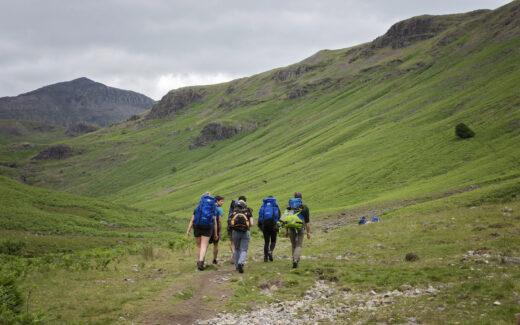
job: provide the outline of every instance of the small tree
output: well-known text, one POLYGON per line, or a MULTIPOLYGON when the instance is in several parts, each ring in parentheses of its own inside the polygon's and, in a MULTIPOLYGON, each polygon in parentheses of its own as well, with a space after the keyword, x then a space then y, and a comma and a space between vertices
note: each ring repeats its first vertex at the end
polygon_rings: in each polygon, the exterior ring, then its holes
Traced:
POLYGON ((471 130, 468 126, 463 123, 459 123, 455 128, 455 134, 460 138, 464 139, 474 137, 475 135, 474 131, 471 130))

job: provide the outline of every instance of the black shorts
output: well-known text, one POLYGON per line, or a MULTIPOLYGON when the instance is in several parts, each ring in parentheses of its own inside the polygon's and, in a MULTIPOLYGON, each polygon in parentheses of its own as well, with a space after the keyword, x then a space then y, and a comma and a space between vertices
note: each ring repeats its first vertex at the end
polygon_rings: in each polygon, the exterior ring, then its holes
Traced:
POLYGON ((209 244, 214 244, 219 242, 220 238, 221 237, 217 238, 217 240, 214 239, 214 236, 211 236, 209 242, 209 244))
POLYGON ((199 237, 203 236, 208 237, 212 237, 213 229, 214 228, 204 228, 194 227, 194 237, 199 237))
MULTIPOLYGON (((214 238, 213 233, 212 235, 209 242, 210 244, 217 243, 218 243, 220 239, 220 235, 217 239, 218 240, 214 240, 214 238)), ((217 223, 217 230, 220 234, 221 232, 221 230, 219 228, 217 223)))

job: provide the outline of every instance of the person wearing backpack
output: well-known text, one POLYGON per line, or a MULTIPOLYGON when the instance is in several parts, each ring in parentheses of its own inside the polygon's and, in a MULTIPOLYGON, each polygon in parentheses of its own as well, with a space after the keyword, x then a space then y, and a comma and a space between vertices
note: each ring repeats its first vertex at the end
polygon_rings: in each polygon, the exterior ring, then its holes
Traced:
POLYGON ((302 203, 302 192, 294 192, 294 199, 289 199, 289 205, 287 206, 287 210, 290 210, 297 215, 302 222, 301 226, 297 228, 290 228, 286 227, 286 237, 290 237, 292 249, 293 264, 293 268, 297 268, 299 261, 302 248, 303 244, 303 240, 306 232, 307 238, 310 239, 311 238, 310 227, 310 215, 308 207, 302 203))
MULTIPOLYGON (((234 264, 234 254, 235 250, 234 243, 232 239, 232 231, 230 227, 230 222, 231 216, 238 202, 239 201, 231 200, 230 206, 228 214, 227 227, 227 233, 228 237, 230 240, 230 244, 231 254, 233 262, 234 264)), ((240 200, 244 198, 242 195, 239 199, 240 200)))
POLYGON ((244 266, 246 259, 247 252, 250 240, 250 232, 249 230, 253 225, 252 209, 248 208, 245 200, 239 200, 236 205, 229 219, 230 228, 232 232, 232 238, 234 245, 234 261, 235 267, 240 273, 244 273, 244 266))
POLYGON ((264 262, 273 261, 273 252, 276 245, 277 236, 278 232, 278 227, 277 223, 280 217, 281 213, 278 205, 275 198, 272 195, 267 198, 263 199, 263 203, 259 211, 258 227, 262 231, 264 238, 264 262))
POLYGON ((197 268, 200 270, 204 270, 204 261, 207 249, 209 245, 209 239, 213 236, 215 240, 218 239, 217 222, 216 224, 217 208, 215 198, 211 197, 209 192, 205 192, 202 196, 200 201, 197 207, 194 211, 186 233, 186 234, 189 239, 192 226, 194 230, 194 236, 196 240, 197 264, 197 268))
POLYGON ((217 215, 216 219, 217 229, 218 238, 214 240, 214 237, 210 237, 209 244, 213 244, 213 264, 216 265, 218 264, 217 260, 218 252, 218 246, 221 236, 222 223, 223 211, 222 207, 223 203, 224 197, 217 195, 215 198, 217 209, 217 215))

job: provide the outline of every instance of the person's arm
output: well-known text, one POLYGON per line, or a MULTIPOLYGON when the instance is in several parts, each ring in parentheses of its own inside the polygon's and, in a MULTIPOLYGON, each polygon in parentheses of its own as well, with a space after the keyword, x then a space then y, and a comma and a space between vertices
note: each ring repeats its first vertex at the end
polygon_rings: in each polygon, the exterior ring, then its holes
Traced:
POLYGON ((221 219, 222 221, 222 215, 219 215, 218 218, 218 228, 220 231, 218 234, 219 238, 221 236, 222 224, 221 219))
POLYGON ((302 212, 302 214, 304 218, 305 226, 308 240, 309 239, 311 238, 310 227, 310 215, 309 210, 307 206, 304 206, 304 208, 302 212))
POLYGON ((186 234, 187 237, 190 237, 190 232, 193 225, 194 219, 194 215, 192 215, 192 217, 189 223, 188 228, 186 234))
POLYGON ((217 232, 218 231, 217 226, 217 222, 214 222, 214 231, 213 229, 214 237, 213 235, 215 241, 216 240, 217 240, 219 236, 217 232))

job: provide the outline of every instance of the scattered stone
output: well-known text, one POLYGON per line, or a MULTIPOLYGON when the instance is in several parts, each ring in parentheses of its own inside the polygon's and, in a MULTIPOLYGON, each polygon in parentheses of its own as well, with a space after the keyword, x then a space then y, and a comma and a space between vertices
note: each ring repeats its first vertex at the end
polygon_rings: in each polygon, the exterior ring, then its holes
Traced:
POLYGON ((520 264, 520 258, 516 257, 510 257, 502 256, 501 258, 501 262, 504 264, 520 264))
POLYGON ((133 279, 129 278, 128 278, 123 279, 127 282, 131 283, 135 283, 135 281, 133 279))
POLYGON ((495 306, 499 306, 502 304, 498 301, 496 301, 492 304, 495 306))
POLYGON ((118 320, 121 322, 127 321, 126 320, 126 318, 125 318, 121 316, 120 316, 118 320))
POLYGON ((401 286, 402 293, 403 292, 409 291, 413 289, 412 286, 405 284, 401 286))
MULTIPOLYGON (((211 319, 195 321, 195 324, 201 325, 214 324, 218 325, 231 324, 278 324, 282 325, 303 324, 333 323, 349 321, 348 315, 353 312, 364 311, 370 311, 373 318, 377 315, 376 310, 380 307, 392 305, 395 297, 415 297, 439 290, 430 286, 426 289, 413 288, 408 285, 403 285, 407 289, 405 293, 395 290, 379 294, 372 290, 366 294, 358 293, 354 294, 349 291, 335 289, 333 285, 329 285, 323 280, 318 280, 313 287, 309 288, 299 300, 295 301, 274 302, 247 313, 220 313, 211 319)), ((416 318, 408 318, 408 325, 416 322, 416 318)))

